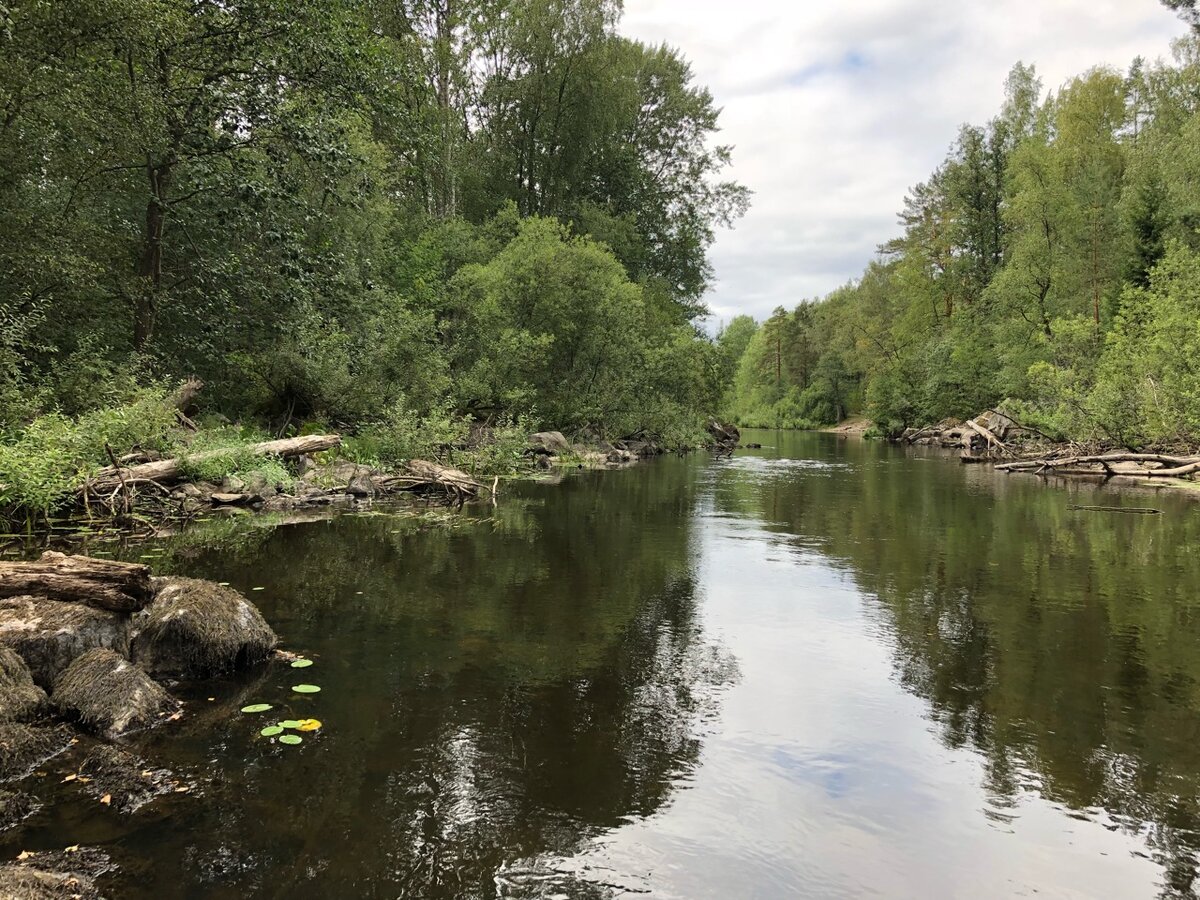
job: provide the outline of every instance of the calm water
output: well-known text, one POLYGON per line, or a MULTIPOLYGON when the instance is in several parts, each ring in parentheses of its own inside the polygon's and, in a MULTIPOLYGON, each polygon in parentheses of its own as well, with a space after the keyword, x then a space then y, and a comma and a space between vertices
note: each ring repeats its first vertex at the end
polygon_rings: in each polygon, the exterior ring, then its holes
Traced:
POLYGON ((704 456, 509 488, 499 505, 425 522, 383 514, 301 525, 196 532, 168 544, 160 567, 230 582, 252 595, 289 646, 318 660, 300 679, 288 668, 200 690, 183 729, 156 733, 141 752, 197 780, 197 793, 163 800, 126 819, 93 803, 60 802, 0 850, 100 843, 123 865, 110 890, 119 898, 506 898, 1169 897, 1194 896, 1200 847, 1200 504, 1193 497, 1058 486, 827 435, 758 433, 766 448, 717 463, 704 456), (297 749, 258 739, 263 721, 235 711, 256 699, 324 722, 326 730, 297 749), (1071 504, 1159 506, 1161 517, 1073 511, 1071 504), (320 695, 298 700, 287 688, 301 679, 323 686, 320 695))

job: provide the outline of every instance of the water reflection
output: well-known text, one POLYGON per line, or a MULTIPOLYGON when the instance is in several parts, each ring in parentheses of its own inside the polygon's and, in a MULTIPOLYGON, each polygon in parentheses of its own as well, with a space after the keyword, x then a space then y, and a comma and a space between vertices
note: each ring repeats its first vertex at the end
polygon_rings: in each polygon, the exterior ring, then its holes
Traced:
MULTIPOLYGON (((169 765, 205 775, 204 795, 153 828, 86 813, 36 826, 20 837, 22 847, 59 846, 68 832, 106 843, 124 868, 113 887, 119 897, 370 896, 481 898, 549 881, 519 863, 546 853, 568 854, 593 835, 659 809, 696 764, 703 721, 713 714, 718 691, 737 677, 733 660, 703 637, 690 526, 696 488, 695 469, 677 466, 658 479, 584 476, 556 487, 525 487, 498 507, 434 523, 382 515, 287 527, 223 528, 190 534, 171 544, 161 566, 231 583, 255 597, 288 644, 318 660, 304 675, 324 689, 312 699, 289 696, 286 668, 259 684, 226 686, 218 701, 252 695, 297 715, 316 715, 326 724, 323 733, 296 750, 267 746, 244 716, 219 719, 185 737, 156 735, 147 750, 169 765)), ((579 890, 598 896, 608 889, 581 881, 579 890)))
POLYGON ((986 814, 1007 825, 1024 796, 1039 796, 1080 818, 1135 836, 1162 869, 1162 896, 1196 896, 1200 777, 1200 517, 1192 497, 1105 493, 1103 501, 1078 499, 1093 487, 1048 488, 1034 481, 902 454, 889 448, 812 436, 771 436, 782 454, 822 458, 828 467, 781 472, 775 461, 741 460, 723 470, 714 488, 719 510, 756 519, 799 555, 816 552, 848 573, 875 610, 872 615, 893 648, 896 676, 904 689, 924 699, 946 748, 971 747, 985 762, 986 814), (1153 517, 1072 511, 1071 502, 1163 507, 1167 514, 1153 517))

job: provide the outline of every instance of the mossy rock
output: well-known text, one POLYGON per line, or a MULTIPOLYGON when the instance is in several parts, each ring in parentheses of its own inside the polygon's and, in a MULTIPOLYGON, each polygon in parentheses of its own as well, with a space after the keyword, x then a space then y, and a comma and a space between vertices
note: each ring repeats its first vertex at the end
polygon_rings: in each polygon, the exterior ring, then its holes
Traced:
POLYGON ((194 678, 207 678, 255 665, 265 660, 278 644, 278 639, 255 606, 233 589, 203 580, 184 578, 155 578, 157 589, 156 601, 135 616, 131 649, 132 659, 154 677, 171 676, 194 678))
POLYGON ((184 786, 169 770, 149 767, 147 761, 128 751, 108 744, 98 744, 92 748, 79 766, 77 784, 94 799, 120 813, 132 813, 159 797, 172 793, 184 786))
POLYGON ((97 878, 114 868, 109 857, 101 851, 91 848, 83 848, 78 850, 31 853, 26 859, 0 865, 0 896, 8 900, 97 900, 101 895, 95 883, 97 878))
POLYGON ((9 722, 0 724, 0 782, 14 781, 25 777, 48 760, 61 753, 69 747, 74 736, 71 730, 64 726, 38 727, 9 722))
POLYGON ((21 657, 10 648, 0 646, 0 721, 27 721, 36 717, 46 709, 47 697, 44 691, 34 683, 30 670, 21 657))
POLYGON ((179 709, 179 703, 137 666, 109 649, 95 649, 77 658, 59 678, 51 699, 57 711, 95 734, 112 739, 159 724, 179 709))
POLYGON ((0 834, 18 825, 40 809, 41 805, 35 798, 28 794, 0 789, 0 834))

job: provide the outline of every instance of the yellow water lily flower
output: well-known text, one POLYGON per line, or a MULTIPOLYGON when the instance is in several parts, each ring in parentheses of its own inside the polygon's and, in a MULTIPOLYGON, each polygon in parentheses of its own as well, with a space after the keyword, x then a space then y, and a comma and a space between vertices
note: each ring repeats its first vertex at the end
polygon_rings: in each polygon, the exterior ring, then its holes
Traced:
POLYGON ((322 723, 318 720, 314 719, 303 719, 296 730, 303 732, 312 732, 318 730, 322 727, 322 723))

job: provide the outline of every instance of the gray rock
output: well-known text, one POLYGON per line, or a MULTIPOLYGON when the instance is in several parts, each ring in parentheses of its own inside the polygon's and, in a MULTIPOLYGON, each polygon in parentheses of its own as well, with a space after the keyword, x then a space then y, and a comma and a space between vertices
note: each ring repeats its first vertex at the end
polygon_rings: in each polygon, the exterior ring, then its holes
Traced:
POLYGON ((553 455, 557 455, 571 451, 570 444, 561 432, 550 431, 532 434, 529 439, 529 448, 532 452, 553 455))
POLYGON ((376 494, 376 487, 370 475, 361 471, 352 477, 345 491, 352 496, 363 498, 372 497, 376 494))
POLYGON ((128 654, 130 634, 130 616, 78 604, 33 597, 24 596, 0 599, 0 647, 6 647, 16 652, 28 667, 34 682, 44 690, 51 691, 59 675, 80 655, 95 648, 111 649, 123 655, 128 654))
POLYGON ((240 494, 247 492, 247 485, 242 479, 234 475, 227 475, 223 480, 221 486, 221 493, 226 494, 240 494))

